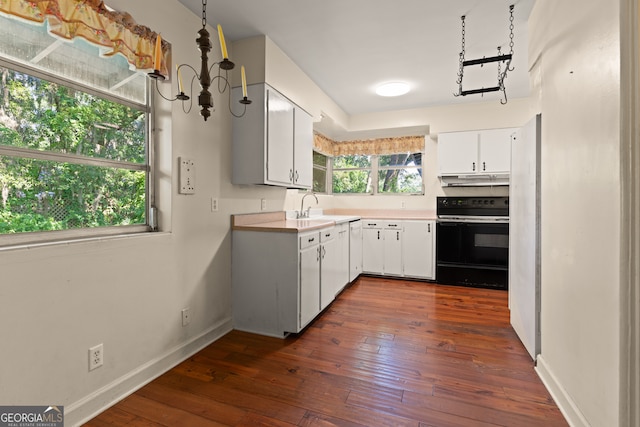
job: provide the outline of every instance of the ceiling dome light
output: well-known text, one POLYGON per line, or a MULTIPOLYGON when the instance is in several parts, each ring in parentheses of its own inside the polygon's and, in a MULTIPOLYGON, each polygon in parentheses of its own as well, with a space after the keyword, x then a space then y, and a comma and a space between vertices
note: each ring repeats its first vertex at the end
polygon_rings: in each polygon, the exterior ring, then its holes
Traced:
POLYGON ((398 96, 406 94, 410 88, 408 84, 403 82, 390 82, 379 85, 376 89, 376 93, 381 96, 390 97, 398 96))

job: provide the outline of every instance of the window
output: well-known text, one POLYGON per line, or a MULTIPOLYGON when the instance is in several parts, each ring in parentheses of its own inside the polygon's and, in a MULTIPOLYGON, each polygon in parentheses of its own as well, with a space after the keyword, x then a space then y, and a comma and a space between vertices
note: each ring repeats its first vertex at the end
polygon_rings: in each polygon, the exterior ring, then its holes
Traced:
POLYGON ((372 193, 372 160, 375 156, 359 155, 348 155, 346 156, 340 156, 332 158, 332 191, 334 194, 357 193, 363 194, 372 193))
POLYGON ((327 171, 328 157, 320 153, 313 151, 313 186, 312 190, 317 193, 327 193, 327 171))
POLYGON ((378 156, 378 193, 401 193, 405 194, 418 193, 422 193, 423 189, 422 182, 422 153, 406 153, 404 154, 382 155, 378 156))
POLYGON ((339 156, 332 159, 332 193, 338 194, 423 194, 422 169, 422 153, 407 153, 403 154, 362 156, 358 155, 339 156), (372 178, 377 176, 375 183, 372 178))
POLYGON ((146 231, 150 175, 147 125, 149 112, 145 75, 131 70, 126 60, 118 55, 108 58, 100 57, 98 48, 78 38, 72 42, 62 42, 47 33, 45 26, 32 25, 0 16, 0 152, 0 235, 39 231, 89 229, 96 230, 117 226, 121 232, 124 226, 134 226, 127 231, 146 231))

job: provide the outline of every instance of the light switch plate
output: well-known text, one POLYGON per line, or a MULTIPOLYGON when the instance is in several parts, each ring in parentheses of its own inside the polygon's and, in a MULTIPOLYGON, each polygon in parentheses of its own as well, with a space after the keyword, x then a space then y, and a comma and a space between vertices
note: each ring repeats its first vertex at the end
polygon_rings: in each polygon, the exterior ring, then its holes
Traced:
POLYGON ((195 164, 193 160, 181 157, 179 159, 180 166, 179 167, 179 194, 195 194, 195 164))

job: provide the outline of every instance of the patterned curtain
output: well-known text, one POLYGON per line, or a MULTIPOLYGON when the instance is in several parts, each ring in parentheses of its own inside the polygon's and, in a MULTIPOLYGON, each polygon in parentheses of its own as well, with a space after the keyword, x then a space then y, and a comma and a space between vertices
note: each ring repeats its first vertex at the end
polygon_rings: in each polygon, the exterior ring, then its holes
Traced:
POLYGON ((381 155, 423 152, 425 144, 425 136, 410 136, 372 139, 366 140, 334 141, 320 134, 315 133, 314 136, 314 150, 323 154, 333 157, 345 155, 381 155))
MULTIPOLYGON (((126 57, 128 62, 138 70, 149 70, 154 69, 154 54, 156 39, 158 35, 147 27, 137 24, 127 12, 109 11, 102 1, 98 0, 0 0, 0 12, 38 23, 48 22, 50 33, 66 39, 81 37, 92 43, 109 49, 104 55, 109 56, 120 53, 126 57)), ((162 40, 162 58, 159 70, 164 76, 168 75, 169 64, 166 62, 170 52, 170 44, 162 40)))

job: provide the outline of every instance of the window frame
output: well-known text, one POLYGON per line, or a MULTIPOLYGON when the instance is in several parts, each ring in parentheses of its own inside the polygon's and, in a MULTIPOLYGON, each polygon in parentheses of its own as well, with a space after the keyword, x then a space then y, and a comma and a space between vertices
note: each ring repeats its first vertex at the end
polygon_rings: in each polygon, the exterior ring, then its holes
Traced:
POLYGON ((334 162, 336 157, 348 157, 347 155, 343 156, 339 156, 331 157, 329 159, 331 174, 327 179, 328 181, 328 188, 330 188, 330 194, 335 195, 375 195, 375 180, 373 180, 374 174, 378 172, 375 171, 376 164, 375 155, 363 154, 365 155, 349 155, 352 156, 358 156, 369 157, 370 166, 366 167, 340 168, 334 168, 334 162), (333 174, 337 171, 369 171, 369 178, 371 181, 371 191, 369 191, 358 193, 354 192, 336 193, 333 190, 333 174))
MULTIPOLYGON (((403 165, 386 165, 380 166, 379 161, 381 156, 387 156, 395 154, 386 154, 382 155, 376 155, 376 165, 377 167, 376 184, 375 188, 376 194, 385 195, 425 195, 424 176, 424 169, 422 164, 418 165, 411 166, 403 165), (422 169, 423 172, 420 174, 421 180, 421 188, 420 192, 379 192, 379 173, 383 171, 392 170, 405 170, 407 169, 413 169, 417 171, 418 169, 422 169)), ((424 152, 420 152, 421 158, 424 156, 424 152)), ((404 154, 406 153, 395 153, 398 155, 404 154)), ((415 154, 418 152, 412 152, 411 154, 415 154)))
POLYGON ((77 164, 88 166, 108 167, 145 172, 145 224, 96 227, 86 227, 73 229, 11 233, 0 234, 0 249, 9 248, 20 245, 53 243, 72 240, 143 233, 156 230, 155 185, 155 168, 153 167, 155 159, 153 124, 155 120, 152 107, 155 102, 149 78, 145 81, 146 91, 145 104, 138 103, 129 99, 119 97, 101 89, 78 83, 57 75, 6 57, 0 54, 0 67, 3 67, 98 97, 141 111, 145 116, 145 163, 137 163, 90 157, 50 151, 42 151, 19 147, 0 145, 0 155, 77 164))
MULTIPOLYGON (((314 187, 315 181, 316 180, 312 180, 312 192, 319 194, 330 194, 328 182, 328 177, 330 173, 331 167, 331 157, 325 154, 319 152, 313 149, 313 157, 317 154, 323 156, 325 160, 324 166, 318 165, 314 162, 312 162, 312 171, 319 170, 324 171, 325 174, 324 191, 320 191, 314 187)), ((312 173, 312 178, 314 174, 312 173)))
MULTIPOLYGON (((335 169, 333 166, 335 157, 328 157, 329 161, 327 179, 327 188, 331 190, 327 194, 339 196, 379 196, 417 196, 425 194, 424 171, 423 165, 407 167, 408 166, 379 166, 379 159, 381 155, 375 154, 368 155, 371 161, 371 166, 366 168, 349 168, 345 169, 341 168, 335 169), (421 191, 419 192, 406 193, 398 192, 379 192, 379 172, 383 170, 396 169, 405 169, 409 168, 414 169, 422 168, 422 176, 421 191), (345 170, 369 170, 371 179, 372 180, 370 192, 357 193, 333 193, 333 172, 336 170, 340 171, 345 170)), ((424 151, 420 151, 420 152, 424 159, 424 151)), ((339 157, 343 156, 335 156, 339 157)))

